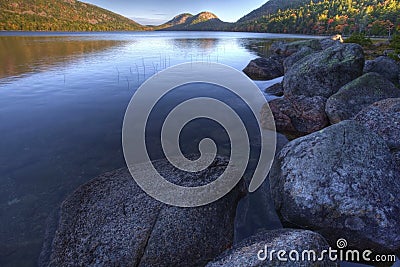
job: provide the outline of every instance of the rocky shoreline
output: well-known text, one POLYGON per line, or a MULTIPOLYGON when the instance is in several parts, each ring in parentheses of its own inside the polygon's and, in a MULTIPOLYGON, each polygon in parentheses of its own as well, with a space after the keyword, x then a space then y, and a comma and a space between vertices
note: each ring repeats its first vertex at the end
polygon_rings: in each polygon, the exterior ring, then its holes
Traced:
POLYGON ((365 61, 363 50, 360 45, 324 39, 319 41, 321 45, 316 44, 317 40, 296 42, 296 49, 290 49, 294 44, 280 44, 274 48, 274 55, 282 55, 282 51, 291 51, 283 53, 282 62, 292 62, 285 69, 283 82, 266 89, 266 92, 273 93, 281 98, 273 99, 269 104, 275 119, 277 131, 287 136, 291 141, 277 155, 269 176, 271 191, 276 209, 283 226, 312 230, 320 234, 334 247, 337 239, 346 238, 350 249, 364 250, 369 249, 375 253, 400 255, 400 163, 399 159, 400 125, 400 64, 384 55, 372 60, 365 61))
MULTIPOLYGON (((300 41, 290 43, 278 42, 271 47, 271 57, 254 59, 243 71, 251 78, 266 80, 284 76, 282 83, 274 85, 265 91, 280 97, 268 102, 275 119, 278 136, 278 145, 274 163, 266 181, 256 193, 257 201, 246 195, 245 178, 228 194, 216 202, 197 208, 177 208, 160 203, 147 195, 135 184, 126 168, 99 176, 79 188, 65 200, 50 221, 39 262, 39 266, 339 266, 336 261, 261 261, 257 254, 266 246, 272 250, 314 250, 317 254, 329 247, 337 248, 337 239, 346 239, 349 246, 345 249, 371 250, 373 254, 400 254, 400 65, 390 58, 381 57, 365 62, 363 49, 358 44, 344 44, 337 38, 300 41), (236 229, 245 228, 248 220, 257 221, 256 231, 249 230, 240 236, 236 229), (246 213, 251 205, 261 201, 253 211, 246 213)), ((214 180, 226 167, 228 159, 217 157, 208 169, 190 176, 179 176, 164 159, 154 162, 172 182, 193 186, 194 181, 208 182, 214 180)), ((261 113, 266 118, 265 106, 261 113)))

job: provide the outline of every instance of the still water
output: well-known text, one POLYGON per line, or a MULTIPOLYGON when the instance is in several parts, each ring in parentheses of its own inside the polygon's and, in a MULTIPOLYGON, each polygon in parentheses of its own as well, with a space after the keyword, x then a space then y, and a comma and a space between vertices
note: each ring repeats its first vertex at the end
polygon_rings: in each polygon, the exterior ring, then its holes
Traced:
MULTIPOLYGON (((265 52, 265 45, 269 44, 271 39, 282 38, 303 38, 303 36, 293 36, 249 33, 189 32, 150 32, 146 33, 55 33, 0 33, 0 40, 0 223, 0 266, 35 266, 40 252, 47 219, 52 210, 72 191, 95 176, 124 166, 121 142, 121 128, 125 110, 136 89, 147 79, 159 71, 179 63, 200 61, 224 63, 241 71, 250 60, 265 52)), ((274 82, 258 82, 261 90, 274 82)))

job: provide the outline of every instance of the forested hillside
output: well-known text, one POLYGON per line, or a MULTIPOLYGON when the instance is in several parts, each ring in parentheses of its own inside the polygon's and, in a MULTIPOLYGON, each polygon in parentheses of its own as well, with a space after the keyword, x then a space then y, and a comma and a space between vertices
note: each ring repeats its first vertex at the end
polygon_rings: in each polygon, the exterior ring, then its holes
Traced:
POLYGON ((0 0, 0 30, 13 30, 36 31, 104 31, 127 30, 143 30, 147 28, 127 18, 109 11, 90 4, 83 3, 75 0, 0 0))
POLYGON ((243 19, 235 25, 234 30, 239 31, 252 31, 263 32, 286 33, 315 34, 334 34, 339 33, 349 35, 356 32, 360 32, 374 36, 387 36, 396 31, 400 31, 400 1, 392 0, 325 0, 321 1, 311 0, 304 4, 295 8, 280 9, 274 13, 262 13, 258 12, 259 17, 244 21, 243 19))
POLYGON ((350 35, 354 33, 363 33, 369 36, 389 36, 396 32, 400 32, 400 0, 269 0, 264 5, 243 17, 237 23, 226 23, 219 20, 217 16, 209 12, 203 12, 194 16, 188 13, 180 14, 170 21, 159 26, 143 26, 127 18, 96 6, 72 0, 0 0, 0 30, 49 31, 86 31, 153 30, 244 31, 330 35, 339 33, 345 35, 350 35))
MULTIPOLYGON (((280 10, 284 10, 292 8, 292 9, 307 4, 311 0, 270 0, 265 3, 265 4, 239 19, 238 22, 244 22, 249 21, 260 18, 260 17, 275 13, 279 11, 280 10)), ((314 0, 314 2, 321 1, 323 0, 314 0)))

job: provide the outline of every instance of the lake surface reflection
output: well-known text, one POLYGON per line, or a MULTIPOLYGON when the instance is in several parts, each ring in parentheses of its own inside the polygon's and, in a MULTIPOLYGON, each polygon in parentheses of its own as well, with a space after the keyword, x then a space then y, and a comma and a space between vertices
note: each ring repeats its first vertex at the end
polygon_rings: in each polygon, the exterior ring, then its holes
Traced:
MULTIPOLYGON (((148 33, 99 33, 95 34, 1 33, 0 38, 0 177, 0 266, 35 266, 41 249, 47 218, 57 205, 72 191, 95 176, 124 166, 121 143, 121 131, 124 112, 135 90, 150 76, 172 65, 194 61, 217 62, 242 70, 251 59, 267 50, 259 44, 268 43, 271 38, 299 38, 294 36, 247 33, 192 32, 152 32, 148 33)), ((262 90, 272 82, 258 82, 262 90)))

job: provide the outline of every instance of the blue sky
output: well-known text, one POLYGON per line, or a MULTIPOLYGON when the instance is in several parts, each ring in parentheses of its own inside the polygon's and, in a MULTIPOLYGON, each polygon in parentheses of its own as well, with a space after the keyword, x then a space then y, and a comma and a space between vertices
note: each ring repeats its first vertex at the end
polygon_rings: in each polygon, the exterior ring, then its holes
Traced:
POLYGON ((209 11, 215 13, 222 21, 232 22, 236 21, 244 15, 264 4, 268 0, 185 0, 81 0, 84 2, 91 3, 133 19, 142 24, 160 24, 166 22, 176 15, 187 12, 189 13, 196 14, 203 11, 209 11))

